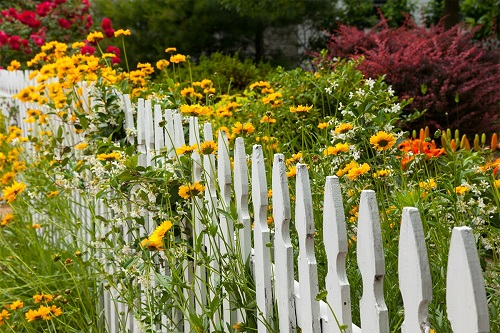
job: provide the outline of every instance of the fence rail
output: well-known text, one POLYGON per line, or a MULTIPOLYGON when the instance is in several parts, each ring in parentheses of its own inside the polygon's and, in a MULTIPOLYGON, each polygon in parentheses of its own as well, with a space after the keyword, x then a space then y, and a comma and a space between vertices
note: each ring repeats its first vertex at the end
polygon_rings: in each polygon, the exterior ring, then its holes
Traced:
MULTIPOLYGON (((326 332, 389 332, 389 315, 384 299, 383 284, 385 272, 385 263, 377 201, 374 191, 362 191, 359 212, 357 239, 357 259, 363 282, 363 295, 360 301, 361 328, 352 323, 350 289, 346 269, 348 242, 340 184, 337 177, 327 177, 324 185, 323 236, 328 263, 328 271, 325 282, 327 293, 326 302, 315 300, 319 292, 318 276, 314 244, 315 233, 311 190, 307 165, 297 164, 295 209, 292 213, 284 155, 275 153, 272 170, 266 170, 261 145, 253 146, 249 173, 243 138, 236 138, 233 152, 229 151, 227 136, 222 130, 218 135, 218 156, 193 154, 192 181, 204 181, 207 187, 204 198, 193 199, 192 237, 197 240, 206 226, 200 219, 200 207, 212 213, 212 222, 223 236, 216 241, 227 244, 220 247, 222 258, 226 249, 238 249, 241 259, 251 258, 255 283, 255 298, 259 313, 258 332, 268 332, 270 326, 276 325, 280 332, 326 332), (272 234, 267 222, 268 189, 272 189, 272 210, 275 228, 272 234), (234 204, 237 208, 237 221, 232 221, 228 215, 220 212, 234 204), (297 230, 299 249, 293 249, 290 232, 293 227, 297 230), (272 172, 271 188, 267 183, 267 172, 272 172), (299 251, 297 266, 293 263, 295 250, 299 251), (253 205, 253 219, 251 218, 249 205, 253 205), (234 168, 229 157, 234 155, 234 168), (235 222, 243 227, 235 230, 235 222)), ((446 297, 448 317, 454 333, 489 332, 489 319, 484 283, 472 230, 466 226, 453 228, 447 271, 447 290, 446 297)), ((432 298, 432 282, 423 229, 419 211, 415 208, 407 207, 402 212, 399 245, 399 282, 405 313, 402 332, 429 332, 428 305, 432 298)), ((138 133, 128 137, 129 143, 135 145, 141 154, 139 162, 142 166, 155 166, 154 153, 166 148, 170 157, 175 157, 175 148, 181 147, 185 141, 181 115, 174 110, 165 110, 148 100, 140 99, 135 106, 127 95, 122 95, 127 133, 138 133)), ((117 290, 105 290, 101 305, 109 332, 127 331, 138 333, 140 325, 124 305, 116 300, 117 290)), ((204 266, 185 261, 185 281, 192 286, 201 304, 190 301, 188 305, 200 314, 215 295, 202 282, 207 273, 204 266)), ((11 95, 29 82, 24 75, 0 71, 0 94, 11 95)), ((192 144, 213 140, 211 123, 203 123, 201 136, 197 118, 189 117, 188 142, 192 144)), ((231 324, 244 320, 245 313, 231 308, 231 300, 226 298, 214 321, 231 324)), ((86 224, 91 217, 84 199, 75 193, 75 212, 86 224)), ((96 200, 96 214, 106 216, 112 213, 102 200, 96 200)), ((175 312, 174 317, 183 322, 183 332, 192 332, 188 319, 175 312)), ((143 236, 152 228, 151 214, 147 213, 143 236)), ((81 138, 70 129, 66 129, 70 142, 78 142, 81 138)), ((209 240, 205 235, 202 248, 209 252, 213 250, 209 240)), ((18 122, 22 123, 26 108, 18 103, 19 113, 18 122)), ((212 261, 209 268, 218 271, 225 262, 212 261)), ((123 229, 123 236, 128 237, 127 229, 123 229)), ((161 274, 169 274, 167 268, 161 274)), ((190 297, 186 288, 186 299, 190 297)))

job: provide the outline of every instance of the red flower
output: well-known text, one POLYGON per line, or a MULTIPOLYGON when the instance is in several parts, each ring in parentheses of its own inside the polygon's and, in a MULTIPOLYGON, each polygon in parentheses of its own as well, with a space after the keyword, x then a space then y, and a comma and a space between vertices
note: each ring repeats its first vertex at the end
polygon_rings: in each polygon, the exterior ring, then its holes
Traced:
POLYGON ((84 54, 93 55, 95 52, 95 48, 89 45, 85 45, 87 46, 82 47, 80 51, 81 54, 86 55, 84 54))
POLYGON ((88 15, 86 20, 87 22, 85 26, 86 29, 88 29, 92 26, 93 22, 92 16, 90 15, 88 15))
POLYGON ((111 25, 111 21, 109 18, 105 17, 102 21, 101 26, 105 34, 108 38, 110 38, 114 36, 114 30, 111 25))
POLYGON ((66 0, 54 0, 54 3, 57 5, 61 4, 66 2, 66 0))
POLYGON ((67 20, 63 18, 60 18, 58 21, 59 25, 63 28, 68 29, 71 27, 71 23, 67 20))
POLYGON ((117 47, 113 46, 109 46, 106 48, 106 52, 108 53, 112 53, 115 54, 118 58, 120 55, 120 49, 117 47))
POLYGON ((0 46, 8 43, 9 39, 9 38, 8 34, 3 31, 0 30, 0 46))
POLYGON ((115 64, 119 64, 121 61, 121 59, 117 56, 118 57, 114 57, 112 58, 112 62, 113 66, 115 64))
POLYGON ((20 47, 19 42, 20 36, 14 35, 9 37, 9 41, 8 41, 10 45, 11 49, 16 50, 20 50, 20 47))
POLYGON ((40 17, 44 17, 49 13, 52 8, 53 4, 51 2, 45 1, 45 2, 38 4, 36 8, 37 13, 40 17))

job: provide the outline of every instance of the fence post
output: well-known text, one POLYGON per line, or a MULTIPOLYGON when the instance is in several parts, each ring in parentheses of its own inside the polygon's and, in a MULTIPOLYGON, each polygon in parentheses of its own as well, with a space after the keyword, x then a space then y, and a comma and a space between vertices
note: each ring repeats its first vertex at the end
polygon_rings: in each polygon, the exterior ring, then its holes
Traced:
POLYGON ((401 329, 402 333, 419 332, 417 331, 425 332, 429 330, 428 313, 428 305, 432 297, 432 282, 423 229, 418 209, 411 207, 404 207, 402 215, 402 219, 399 243, 398 264, 399 282, 404 305, 404 319, 401 329))

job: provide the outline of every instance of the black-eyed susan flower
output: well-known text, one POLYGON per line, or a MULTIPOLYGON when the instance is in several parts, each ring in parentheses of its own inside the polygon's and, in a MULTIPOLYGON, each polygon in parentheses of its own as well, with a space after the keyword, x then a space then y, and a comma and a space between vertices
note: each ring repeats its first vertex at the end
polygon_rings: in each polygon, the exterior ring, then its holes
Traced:
POLYGON ((77 150, 84 150, 88 145, 88 143, 86 142, 82 142, 78 144, 76 144, 74 148, 77 150))
POLYGON ((191 198, 192 197, 197 196, 202 193, 205 189, 205 186, 198 182, 192 183, 194 184, 188 183, 187 185, 183 185, 179 187, 179 189, 178 193, 182 198, 187 200, 191 198))
POLYGON ((236 122, 233 127, 232 130, 233 134, 237 135, 244 134, 250 134, 254 132, 255 131, 255 127, 249 122, 243 124, 240 122, 236 122))
POLYGON ((16 60, 12 60, 10 64, 7 68, 8 71, 14 71, 18 70, 21 66, 21 63, 20 62, 16 60))
POLYGON ((141 242, 141 245, 151 250, 162 250, 163 248, 163 239, 166 232, 170 230, 172 226, 173 225, 171 221, 166 220, 153 231, 152 234, 141 242))
POLYGON ((124 29, 120 29, 115 31, 114 32, 114 36, 116 37, 123 36, 127 36, 131 35, 131 33, 129 29, 123 30, 124 29))
POLYGON ((212 154, 216 152, 217 148, 217 144, 213 141, 206 141, 202 143, 201 144, 199 150, 200 153, 204 155, 212 154))
POLYGON ((347 176, 350 180, 354 180, 360 176, 367 173, 370 169, 370 167, 367 163, 363 163, 362 165, 358 167, 352 168, 348 171, 347 176))
POLYGON ((122 156, 123 155, 119 152, 115 151, 109 153, 105 153, 97 155, 97 159, 103 161, 112 161, 120 159, 122 156))
POLYGON ((334 146, 331 146, 327 147, 323 150, 323 154, 326 156, 332 155, 336 155, 339 153, 344 152, 348 152, 349 150, 349 144, 345 143, 338 143, 334 146))
POLYGON ((379 131, 374 135, 370 137, 370 144, 372 144, 375 149, 379 151, 386 150, 387 150, 393 147, 396 141, 396 139, 393 134, 387 133, 384 131, 379 131))
POLYGON ((13 172, 6 172, 2 177, 0 180, 1 183, 5 185, 7 185, 11 183, 14 179, 16 174, 13 172))
POLYGON ((53 300, 53 296, 48 294, 44 294, 43 292, 40 294, 36 294, 33 296, 34 302, 35 303, 39 303, 43 302, 45 303, 50 302, 53 300))
POLYGON ((165 59, 162 59, 156 62, 156 66, 159 70, 163 70, 167 67, 168 67, 170 63, 169 61, 165 59))
POLYGON ((87 36, 87 41, 91 43, 96 43, 104 38, 104 37, 103 33, 98 31, 93 31, 95 32, 90 32, 87 36))
POLYGON ((7 187, 3 190, 3 194, 4 200, 5 200, 10 203, 11 202, 15 200, 19 194, 23 192, 26 188, 26 184, 25 184, 21 182, 14 181, 12 185, 8 187, 7 187))
POLYGON ((194 145, 189 146, 185 144, 184 145, 176 149, 176 154, 178 155, 189 154, 195 151, 198 147, 198 145, 196 144, 192 144, 194 145))
POLYGON ((326 122, 320 122, 317 127, 320 129, 324 129, 328 127, 329 124, 326 122))
POLYGON ((346 133, 351 130, 353 129, 353 125, 348 123, 341 123, 335 128, 334 132, 337 134, 342 134, 346 133))
POLYGON ((455 190, 454 188, 455 193, 461 195, 466 195, 464 194, 470 190, 469 186, 461 185, 456 187, 455 186, 455 190))
POLYGON ((389 176, 391 174, 391 170, 387 169, 382 169, 384 170, 379 170, 376 172, 372 174, 373 178, 383 178, 389 176))
POLYGON ((178 50, 174 47, 170 47, 165 49, 165 53, 174 52, 175 52, 178 50))
POLYGON ((2 219, 0 223, 0 226, 4 227, 8 225, 14 218, 14 215, 9 213, 10 214, 6 214, 2 219))
POLYGON ((271 124, 276 123, 276 119, 271 117, 267 115, 265 115, 260 119, 260 123, 267 123, 271 124))
POLYGON ((300 105, 296 107, 290 107, 290 112, 295 113, 307 113, 313 108, 312 104, 311 106, 304 105, 306 106, 300 105))
POLYGON ((17 300, 12 303, 6 306, 8 308, 12 310, 16 310, 21 308, 25 305, 24 304, 22 301, 18 300, 17 300))
POLYGON ((3 309, 0 313, 0 326, 4 324, 5 322, 5 320, 9 319, 10 315, 10 314, 7 310, 3 309))
POLYGON ((178 64, 178 63, 185 62, 186 60, 186 56, 181 54, 177 54, 170 57, 170 62, 178 64))

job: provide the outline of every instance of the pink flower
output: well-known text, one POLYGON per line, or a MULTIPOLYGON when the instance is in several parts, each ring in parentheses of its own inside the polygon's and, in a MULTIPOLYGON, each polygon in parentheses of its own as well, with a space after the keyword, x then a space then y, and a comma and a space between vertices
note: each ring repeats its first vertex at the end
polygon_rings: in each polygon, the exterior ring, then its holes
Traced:
POLYGON ((101 26, 106 36, 106 37, 110 38, 114 36, 114 30, 111 25, 111 21, 109 18, 105 17, 102 21, 101 26))
POLYGON ((121 61, 120 57, 116 56, 118 57, 114 57, 112 58, 112 62, 113 66, 115 64, 119 64, 121 61))
POLYGON ((53 4, 51 2, 45 1, 45 2, 38 4, 36 8, 37 13, 40 17, 44 17, 49 13, 52 8, 53 4))
POLYGON ((108 53, 112 53, 116 55, 118 58, 120 55, 120 49, 117 47, 111 45, 106 48, 106 52, 108 53))
POLYGON ((80 51, 81 54, 86 55, 84 54, 93 55, 95 52, 95 48, 89 45, 85 45, 87 46, 82 47, 80 51))

